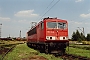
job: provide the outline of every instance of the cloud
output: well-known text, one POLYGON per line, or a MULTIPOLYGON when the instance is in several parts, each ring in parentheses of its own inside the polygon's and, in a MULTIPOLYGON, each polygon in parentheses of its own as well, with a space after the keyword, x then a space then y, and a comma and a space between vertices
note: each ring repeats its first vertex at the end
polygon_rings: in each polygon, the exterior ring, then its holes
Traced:
POLYGON ((80 17, 86 18, 90 18, 90 13, 86 14, 81 14, 80 17))
POLYGON ((30 21, 24 20, 18 20, 18 23, 30 23, 30 21))
POLYGON ((34 10, 23 10, 25 11, 20 11, 15 14, 15 16, 20 17, 36 17, 40 15, 34 13, 33 14, 34 10))
POLYGON ((81 22, 77 22, 77 21, 72 20, 68 22, 70 23, 81 24, 81 22))
POLYGON ((87 25, 89 25, 90 23, 89 22, 84 23, 87 25))
POLYGON ((69 21, 69 24, 72 24, 76 26, 77 25, 82 25, 83 23, 84 22, 73 21, 69 21))
POLYGON ((87 11, 90 12, 90 9, 87 11))
POLYGON ((0 20, 3 21, 10 21, 10 18, 6 17, 0 17, 0 20))
POLYGON ((75 24, 79 24, 79 25, 84 23, 80 22, 75 22, 75 24))
POLYGON ((84 0, 77 0, 74 2, 82 2, 84 0))

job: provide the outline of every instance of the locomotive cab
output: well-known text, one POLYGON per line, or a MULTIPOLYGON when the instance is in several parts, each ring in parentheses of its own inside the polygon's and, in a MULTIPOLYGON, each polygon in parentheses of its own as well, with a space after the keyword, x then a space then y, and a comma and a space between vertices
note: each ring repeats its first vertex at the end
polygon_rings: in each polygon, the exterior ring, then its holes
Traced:
POLYGON ((44 41, 48 44, 49 48, 48 51, 51 53, 58 53, 62 52, 65 53, 65 49, 68 45, 69 41, 68 40, 68 24, 66 20, 62 20, 54 18, 50 19, 52 18, 48 19, 45 20, 46 24, 46 30, 45 28, 46 33, 46 37, 45 35, 46 40, 44 41), (50 50, 52 51, 49 51, 50 50))
POLYGON ((68 26, 67 21, 63 20, 60 20, 60 21, 56 19, 52 19, 54 20, 47 20, 46 23, 46 40, 54 40, 63 41, 67 41, 68 39, 68 26))

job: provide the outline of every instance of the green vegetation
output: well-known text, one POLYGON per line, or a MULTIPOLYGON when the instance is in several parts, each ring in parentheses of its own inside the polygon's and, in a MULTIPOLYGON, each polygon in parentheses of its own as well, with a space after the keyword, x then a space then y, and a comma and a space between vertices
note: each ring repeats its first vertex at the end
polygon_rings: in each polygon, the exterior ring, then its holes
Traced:
MULTIPOLYGON (((12 51, 13 52, 9 52, 5 57, 3 60, 24 60, 37 59, 38 58, 39 60, 39 58, 43 60, 64 60, 60 58, 58 58, 50 54, 40 53, 40 52, 35 50, 28 47, 27 46, 26 44, 20 44, 16 46, 12 51)), ((66 51, 67 53, 72 54, 79 56, 82 56, 90 58, 90 53, 89 55, 90 51, 90 50, 86 50, 78 48, 69 47, 69 52, 67 47, 66 51)), ((13 44, 17 42, 7 41, 3 43, 8 44, 13 44)), ((74 46, 78 46, 83 48, 84 47, 89 47, 89 46, 75 45, 74 46)), ((0 58, 2 57, 1 55, 0 58)), ((70 45, 72 46, 74 45, 70 45)), ((20 43, 20 42, 19 41, 19 43, 20 43)))
POLYGON ((3 45, 15 44, 23 43, 27 41, 11 41, 7 40, 9 41, 0 40, 0 46, 3 45))
POLYGON ((72 54, 79 56, 87 57, 90 58, 90 50, 86 50, 77 48, 69 47, 69 52, 67 47, 66 51, 67 53, 72 54))
POLYGON ((79 33, 78 29, 76 32, 73 32, 71 40, 73 41, 77 41, 80 42, 86 39, 85 38, 85 37, 83 33, 79 33))
POLYGON ((86 36, 87 41, 90 41, 90 34, 87 34, 87 38, 86 36))
POLYGON ((81 48, 90 48, 90 45, 85 45, 73 44, 68 45, 70 46, 74 47, 73 46, 81 48))
POLYGON ((1 60, 2 56, 1 54, 0 56, 0 60, 1 60))
POLYGON ((81 34, 78 30, 75 32, 73 32, 71 40, 74 41, 82 42, 83 41, 90 41, 90 34, 87 34, 86 38, 84 34, 84 33, 81 32, 81 34))
POLYGON ((63 60, 59 58, 57 58, 54 56, 49 54, 41 53, 37 51, 26 46, 26 44, 20 44, 18 45, 14 48, 12 52, 10 52, 5 56, 4 60, 26 60, 24 59, 28 60, 34 58, 34 59, 38 58, 42 59, 42 58, 46 60, 63 60))
POLYGON ((74 44, 70 44, 69 47, 77 48, 86 50, 90 50, 90 45, 80 45, 74 44))

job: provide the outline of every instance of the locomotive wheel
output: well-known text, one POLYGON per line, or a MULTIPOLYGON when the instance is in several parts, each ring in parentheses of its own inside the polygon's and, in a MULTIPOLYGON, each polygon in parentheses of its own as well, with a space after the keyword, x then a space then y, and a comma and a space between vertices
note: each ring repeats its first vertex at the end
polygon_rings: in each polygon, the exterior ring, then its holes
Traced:
POLYGON ((62 50, 63 54, 65 54, 65 50, 67 50, 65 48, 62 50))
POLYGON ((27 43, 27 46, 30 47, 29 43, 27 43))
POLYGON ((46 50, 45 48, 45 53, 48 54, 49 53, 47 48, 46 50))
POLYGON ((29 43, 26 44, 28 45, 26 46, 31 47, 31 44, 29 43))
POLYGON ((58 54, 60 55, 64 55, 65 53, 65 49, 62 49, 60 53, 58 54))
POLYGON ((43 53, 45 53, 45 48, 44 47, 46 46, 42 45, 41 46, 40 52, 43 53))
POLYGON ((45 53, 48 54, 49 52, 49 45, 47 43, 45 46, 45 53))

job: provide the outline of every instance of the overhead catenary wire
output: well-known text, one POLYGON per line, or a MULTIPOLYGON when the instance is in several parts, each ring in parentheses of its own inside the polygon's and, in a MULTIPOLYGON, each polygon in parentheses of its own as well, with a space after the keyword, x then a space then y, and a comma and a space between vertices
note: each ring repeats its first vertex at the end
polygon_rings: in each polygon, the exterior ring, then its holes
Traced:
MULTIPOLYGON (((54 0, 52 0, 47 7, 44 9, 44 11, 40 14, 41 17, 40 18, 36 18, 39 20, 43 17, 43 15, 45 15, 47 11, 46 10, 48 10, 48 9, 52 4, 54 2, 54 0), (46 11, 46 12, 45 11, 46 11), (45 12, 45 13, 44 12, 45 12), (44 14, 43 13, 44 13, 44 14), (43 14, 43 15, 42 14, 43 14)), ((54 5, 57 4, 55 3, 54 5)), ((52 7, 53 7, 53 6, 52 7)), ((50 10, 50 9, 49 9, 50 10)), ((32 23, 32 22, 31 23, 32 23)), ((31 26, 32 26, 32 25, 31 26)))
MULTIPOLYGON (((59 0, 49 8, 39 19, 42 19, 43 15, 44 17, 55 5, 61 0, 59 0)), ((49 4, 50 6, 54 0, 49 4)), ((48 8, 48 7, 47 6, 47 8, 48 8)))
POLYGON ((55 0, 52 0, 50 3, 44 10, 41 14, 43 14, 49 7, 54 1, 55 0))
MULTIPOLYGON (((55 0, 52 0, 49 4, 40 15, 41 17, 43 13, 51 6, 54 1, 55 0)), ((40 20, 40 18, 37 19, 40 20)))

